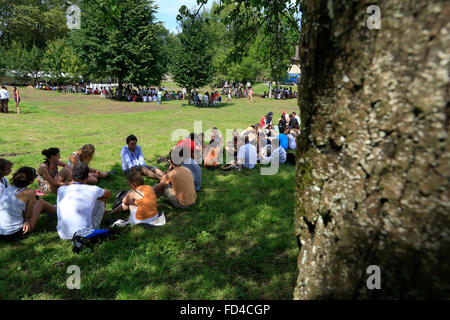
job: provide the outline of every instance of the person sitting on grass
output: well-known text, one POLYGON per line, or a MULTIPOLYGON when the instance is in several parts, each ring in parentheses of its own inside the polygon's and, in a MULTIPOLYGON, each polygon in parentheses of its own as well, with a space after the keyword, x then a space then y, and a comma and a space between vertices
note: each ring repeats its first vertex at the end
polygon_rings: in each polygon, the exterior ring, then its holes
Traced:
POLYGON ((44 194, 52 193, 56 194, 59 187, 63 185, 67 185, 66 181, 70 181, 72 178, 72 167, 64 163, 60 162, 60 150, 57 148, 51 148, 47 149, 44 149, 41 154, 45 156, 44 162, 37 168, 38 180, 37 180, 39 191, 44 194), (58 166, 65 167, 58 173, 58 166))
POLYGON ((117 214, 124 211, 130 211, 130 215, 128 221, 119 220, 112 226, 116 225, 123 226, 127 224, 135 225, 140 224, 158 225, 159 226, 164 225, 166 221, 164 214, 158 215, 156 194, 151 186, 145 184, 142 174, 134 168, 126 171, 126 181, 131 189, 121 202, 123 203, 113 210, 111 214, 117 214))
MULTIPOLYGON (((84 163, 88 166, 92 160, 94 156, 95 152, 95 147, 91 144, 87 144, 77 151, 72 153, 69 158, 68 164, 74 167, 80 163, 84 163)), ((110 174, 116 173, 114 171, 102 172, 96 169, 90 168, 90 172, 88 182, 88 184, 94 184, 94 185, 98 183, 98 178, 106 178, 110 174)))
MULTIPOLYGON (((215 140, 219 147, 222 148, 223 146, 223 138, 222 134, 220 134, 218 129, 217 127, 213 127, 212 130, 210 141, 215 140)), ((211 145, 211 142, 210 143, 211 145)))
POLYGON ((240 142, 242 146, 242 142, 246 136, 247 137, 248 137, 251 144, 256 145, 257 143, 259 128, 258 124, 257 124, 249 126, 246 130, 245 130, 241 133, 240 142))
POLYGON ((284 127, 280 127, 279 129, 279 133, 277 137, 275 138, 279 140, 279 145, 285 149, 286 150, 288 150, 289 144, 289 139, 285 133, 284 135, 285 129, 284 127))
POLYGON ((214 170, 218 168, 220 163, 219 162, 219 157, 221 154, 222 149, 219 142, 214 139, 214 136, 211 140, 209 145, 205 147, 204 156, 204 161, 203 163, 204 167, 210 170, 214 170))
POLYGON ((278 127, 281 131, 282 127, 284 130, 287 126, 287 123, 285 115, 286 115, 286 111, 285 113, 284 110, 279 120, 278 125, 278 127))
POLYGON ((180 151, 183 149, 179 147, 174 147, 169 154, 169 168, 163 177, 160 183, 154 186, 153 188, 157 197, 164 197, 176 208, 186 209, 190 207, 195 203, 197 196, 195 189, 193 176, 190 170, 181 166, 181 162, 180 151))
POLYGON ((267 140, 266 144, 272 144, 272 142, 276 137, 276 135, 275 130, 274 130, 272 125, 270 123, 265 130, 264 132, 267 140))
POLYGON ((288 123, 289 129, 293 129, 295 125, 297 128, 299 125, 299 123, 297 119, 294 114, 295 113, 293 113, 289 115, 289 121, 288 123))
MULTIPOLYGON (((286 132, 286 134, 288 138, 288 148, 294 150, 296 149, 296 143, 295 136, 291 133, 291 129, 287 129, 286 132)), ((293 132, 293 129, 292 130, 293 132)))
POLYGON ((238 152, 237 159, 238 170, 240 171, 243 167, 249 169, 253 169, 255 166, 257 162, 257 150, 255 146, 251 144, 248 136, 245 136, 245 145, 241 146, 238 152))
POLYGON ((235 128, 232 133, 233 137, 231 141, 227 141, 225 148, 226 154, 226 160, 229 164, 236 165, 237 161, 238 145, 239 134, 237 130, 235 128))
POLYGON ((203 132, 200 133, 196 135, 195 136, 195 151, 193 156, 191 152, 191 158, 195 160, 199 163, 201 163, 203 160, 203 155, 206 147, 205 142, 204 140, 205 136, 203 132))
POLYGON ((200 167, 196 161, 187 154, 185 158, 184 156, 184 152, 182 148, 180 152, 180 158, 181 156, 183 160, 181 166, 188 168, 191 172, 193 176, 194 180, 194 185, 196 193, 197 192, 201 189, 202 179, 202 171, 200 167))
POLYGON ((285 164, 286 162, 287 154, 285 150, 285 149, 280 146, 275 146, 275 143, 272 147, 272 145, 266 145, 262 150, 260 157, 260 163, 263 164, 268 164, 273 162, 277 162, 280 164, 285 164))
POLYGON ((99 228, 105 209, 106 200, 112 196, 111 192, 105 189, 102 189, 96 186, 87 185, 89 178, 90 169, 85 163, 80 163, 73 167, 73 179, 70 185, 59 187, 57 194, 57 216, 58 220, 57 227, 57 231, 61 239, 65 239, 70 240, 77 231, 84 229, 99 228))
POLYGON ((137 137, 133 135, 129 135, 126 139, 126 144, 122 149, 120 153, 121 157, 122 164, 122 168, 124 172, 133 168, 149 178, 157 179, 161 179, 163 172, 159 168, 152 166, 146 165, 144 157, 141 149, 139 145, 137 145, 137 137))
POLYGON ((180 140, 176 145, 176 147, 179 147, 186 148, 191 151, 191 157, 194 158, 195 158, 196 153, 203 152, 203 148, 201 145, 197 144, 196 143, 196 134, 194 133, 190 133, 190 135, 184 140, 180 140))
POLYGON ((36 225, 40 214, 43 210, 49 213, 56 213, 56 207, 47 203, 43 200, 38 200, 39 208, 36 207, 37 203, 36 199, 35 190, 27 188, 37 177, 35 168, 26 167, 22 167, 13 175, 12 184, 0 194, 0 241, 13 241, 25 239, 36 225))
POLYGON ((0 159, 0 194, 10 186, 7 179, 6 178, 12 171, 12 169, 13 163, 8 160, 1 158, 0 159))

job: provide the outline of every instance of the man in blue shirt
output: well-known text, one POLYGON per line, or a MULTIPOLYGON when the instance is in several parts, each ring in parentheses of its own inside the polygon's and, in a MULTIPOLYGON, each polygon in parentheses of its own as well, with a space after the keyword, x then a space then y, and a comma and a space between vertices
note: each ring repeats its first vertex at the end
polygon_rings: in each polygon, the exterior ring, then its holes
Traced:
POLYGON ((279 142, 280 146, 287 150, 289 146, 289 138, 284 133, 285 129, 284 127, 280 127, 279 130, 279 135, 275 138, 279 140, 279 142))
POLYGON ((133 135, 129 135, 126 140, 127 145, 122 148, 121 153, 122 167, 123 171, 129 170, 133 169, 139 171, 144 175, 148 177, 160 180, 163 176, 163 172, 159 168, 151 166, 146 165, 141 148, 137 144, 137 137, 133 135))
POLYGON ((182 159, 181 166, 188 168, 191 172, 193 176, 194 180, 194 185, 196 193, 197 192, 201 189, 202 179, 202 172, 200 167, 197 162, 193 159, 191 157, 189 154, 184 154, 183 149, 184 148, 180 148, 179 154, 182 159))

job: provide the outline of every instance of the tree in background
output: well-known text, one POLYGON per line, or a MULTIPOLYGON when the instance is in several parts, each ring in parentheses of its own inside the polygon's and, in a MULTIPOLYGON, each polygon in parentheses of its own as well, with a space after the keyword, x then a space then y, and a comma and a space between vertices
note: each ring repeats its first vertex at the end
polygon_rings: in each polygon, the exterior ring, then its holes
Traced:
POLYGON ((0 51, 0 69, 3 69, 2 74, 5 75, 10 74, 14 77, 16 81, 28 81, 32 76, 36 81, 39 76, 39 71, 41 71, 42 61, 42 50, 34 45, 30 48, 28 48, 23 44, 14 41, 9 48, 2 48, 0 51))
POLYGON ((58 39, 49 43, 45 52, 42 62, 42 68, 45 72, 47 79, 53 82, 76 82, 80 80, 80 77, 86 74, 86 65, 82 63, 76 54, 68 39, 58 39))
POLYGON ((170 71, 176 83, 181 86, 187 88, 189 99, 189 105, 191 102, 191 90, 201 87, 209 83, 213 77, 214 73, 212 61, 213 53, 216 49, 213 44, 211 33, 208 28, 208 24, 203 22, 202 18, 189 12, 184 5, 180 10, 180 14, 177 18, 180 22, 183 31, 178 35, 178 42, 173 49, 173 59, 170 71))
MULTIPOLYGON (((259 68, 263 69, 261 73, 267 73, 272 80, 278 81, 282 79, 286 73, 290 64, 290 58, 294 55, 296 46, 300 35, 299 15, 300 9, 298 1, 295 2, 283 0, 254 0, 250 1, 242 0, 235 1, 231 0, 225 0, 213 10, 221 17, 222 23, 227 27, 231 41, 233 44, 232 49, 228 52, 226 61, 229 63, 241 63, 243 59, 248 61, 248 57, 253 57, 253 60, 257 61, 259 68)), ((200 0, 199 3, 206 3, 206 0, 200 0)))
POLYGON ((38 1, 32 0, 0 0, 0 46, 10 47, 13 42, 17 42, 30 49, 34 45, 42 49, 46 47, 47 41, 51 41, 66 36, 68 31, 66 24, 65 11, 67 7, 66 1, 62 0, 42 0, 38 1))
POLYGON ((63 71, 63 54, 65 46, 65 39, 59 39, 49 43, 45 52, 43 60, 43 68, 48 76, 49 80, 53 82, 59 82, 64 80, 63 71))
POLYGON ((0 77, 2 77, 6 75, 8 70, 6 61, 7 57, 7 52, 5 47, 0 46, 0 77))
POLYGON ((159 85, 165 72, 167 61, 163 51, 165 29, 159 24, 155 24, 155 13, 156 8, 152 1, 142 0, 100 0, 81 3, 82 14, 81 23, 81 29, 72 31, 71 37, 74 48, 82 63, 86 65, 88 73, 93 77, 103 79, 108 77, 118 79, 119 89, 118 87, 119 99, 122 95, 123 82, 128 82, 137 85, 147 85, 152 84, 159 85))

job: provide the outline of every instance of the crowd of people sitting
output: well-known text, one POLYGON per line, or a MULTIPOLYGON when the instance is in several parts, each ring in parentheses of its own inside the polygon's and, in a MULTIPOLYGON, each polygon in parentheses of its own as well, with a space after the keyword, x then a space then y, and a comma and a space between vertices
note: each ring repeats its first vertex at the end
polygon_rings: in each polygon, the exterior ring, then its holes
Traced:
MULTIPOLYGON (((289 163, 295 165, 295 155, 286 151, 296 148, 295 136, 300 133, 299 128, 300 120, 295 112, 288 114, 284 111, 278 120, 278 125, 273 123, 273 113, 269 112, 259 123, 250 126, 240 134, 234 129, 231 141, 223 141, 223 137, 217 128, 212 128, 209 143, 205 145, 205 133, 192 133, 185 139, 179 141, 170 151, 168 157, 159 157, 157 163, 166 163, 167 170, 164 172, 157 167, 146 163, 137 137, 133 135, 128 136, 120 153, 123 170, 129 190, 109 214, 111 218, 124 211, 130 211, 128 220, 116 220, 110 227, 122 227, 128 225, 144 224, 162 227, 166 222, 166 216, 157 209, 157 198, 163 198, 176 208, 186 209, 194 205, 202 185, 202 173, 201 166, 209 170, 223 169, 228 171, 234 168, 239 171, 244 168, 253 169, 257 163, 267 164, 275 161, 280 164, 289 163), (158 181, 154 186, 145 184, 144 177, 158 181), (227 163, 223 163, 223 150, 225 150, 227 163)), ((9 181, 5 178, 12 172, 13 163, 0 157, 0 241, 14 241, 26 238, 35 227, 39 217, 42 212, 57 215, 57 231, 60 238, 70 240, 76 232, 85 229, 99 228, 105 213, 106 200, 112 197, 111 191, 96 186, 99 180, 117 172, 111 171, 103 172, 90 166, 95 153, 95 146, 88 144, 70 154, 67 163, 60 161, 60 149, 50 148, 42 151, 44 160, 37 169, 30 167, 22 167, 17 170, 9 181), (56 206, 38 198, 51 193, 57 195, 56 206), (38 190, 29 188, 37 178, 38 190)))
MULTIPOLYGON (((239 83, 234 83, 229 86, 227 82, 216 90, 212 90, 212 93, 206 92, 202 95, 196 90, 192 89, 190 94, 195 106, 218 106, 222 101, 222 95, 228 97, 227 102, 230 103, 233 98, 248 98, 249 102, 253 102, 253 98, 255 95, 254 90, 249 82, 246 87, 239 83)), ((161 103, 162 101, 183 100, 188 98, 187 90, 184 86, 181 90, 170 90, 162 86, 158 87, 153 86, 143 87, 134 87, 130 85, 124 87, 123 99, 130 102, 152 102, 161 103)), ((37 84, 36 89, 69 93, 80 93, 88 95, 98 95, 102 98, 114 99, 118 99, 118 92, 117 88, 110 86, 89 87, 83 83, 75 85, 65 85, 37 84)), ((263 94, 262 98, 285 99, 293 99, 298 97, 298 93, 291 87, 280 87, 272 89, 271 97, 266 90, 263 94)))
MULTIPOLYGON (((289 89, 286 87, 282 88, 282 87, 278 88, 274 88, 272 91, 272 95, 271 96, 275 99, 283 99, 283 100, 287 99, 291 99, 298 98, 298 96, 297 92, 292 90, 292 87, 289 87, 289 89)), ((263 98, 269 98, 270 96, 268 92, 264 91, 263 98)))
MULTIPOLYGON (((295 136, 299 134, 300 119, 294 112, 290 114, 283 112, 278 120, 278 125, 273 123, 273 113, 269 112, 256 124, 250 126, 240 134, 234 129, 232 139, 224 144, 223 137, 217 128, 212 128, 209 143, 205 145, 205 133, 192 133, 185 139, 179 141, 171 150, 168 157, 160 157, 157 163, 166 163, 167 170, 164 172, 155 166, 147 165, 136 136, 132 135, 128 136, 120 153, 123 170, 129 189, 122 201, 108 214, 113 217, 120 212, 130 211, 128 220, 118 220, 111 225, 121 227, 126 225, 145 224, 161 226, 166 223, 165 215, 157 210, 157 198, 163 198, 176 208, 186 209, 195 204, 198 192, 202 185, 202 173, 201 166, 209 170, 221 169, 228 170, 235 168, 239 171, 244 168, 253 169, 257 163, 268 164, 275 161, 280 164, 289 163, 295 165, 295 155, 286 151, 296 148, 295 136), (159 182, 152 186, 145 184, 144 176, 159 182), (225 150, 227 163, 223 164, 223 150, 225 150)), ((115 171, 102 172, 89 166, 95 154, 95 146, 88 144, 70 154, 67 163, 60 161, 60 150, 56 148, 45 149, 41 152, 45 158, 38 168, 24 167, 17 170, 9 182, 5 177, 12 172, 13 163, 0 157, 0 240, 13 241, 26 238, 35 227, 41 212, 56 215, 58 223, 56 229, 61 239, 72 239, 74 233, 80 230, 99 227, 105 213, 106 200, 113 196, 110 191, 96 186, 99 179, 105 179, 115 171), (57 194, 56 206, 39 197, 50 193, 57 194), (37 177, 38 190, 29 188, 37 177)))

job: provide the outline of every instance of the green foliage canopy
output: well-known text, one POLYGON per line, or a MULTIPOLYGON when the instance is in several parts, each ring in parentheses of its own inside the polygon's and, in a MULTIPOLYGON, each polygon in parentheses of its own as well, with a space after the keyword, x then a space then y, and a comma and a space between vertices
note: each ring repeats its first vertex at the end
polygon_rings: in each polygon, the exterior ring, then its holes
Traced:
MULTIPOLYGON (((215 48, 212 39, 212 34, 205 23, 198 17, 188 15, 182 6, 180 10, 181 15, 178 18, 182 28, 182 32, 178 36, 173 49, 173 59, 170 71, 173 76, 174 80, 178 85, 186 87, 189 93, 193 89, 201 87, 209 83, 213 76, 213 66, 212 61, 215 48)), ((189 104, 191 95, 189 94, 189 104)))
POLYGON ((165 72, 167 59, 164 55, 164 36, 167 32, 162 25, 155 23, 155 16, 156 8, 152 1, 144 0, 99 0, 86 2, 81 5, 81 29, 73 31, 71 37, 76 53, 87 67, 87 72, 96 79, 115 78, 119 80, 119 96, 121 96, 123 81, 139 85, 159 84, 165 72))

